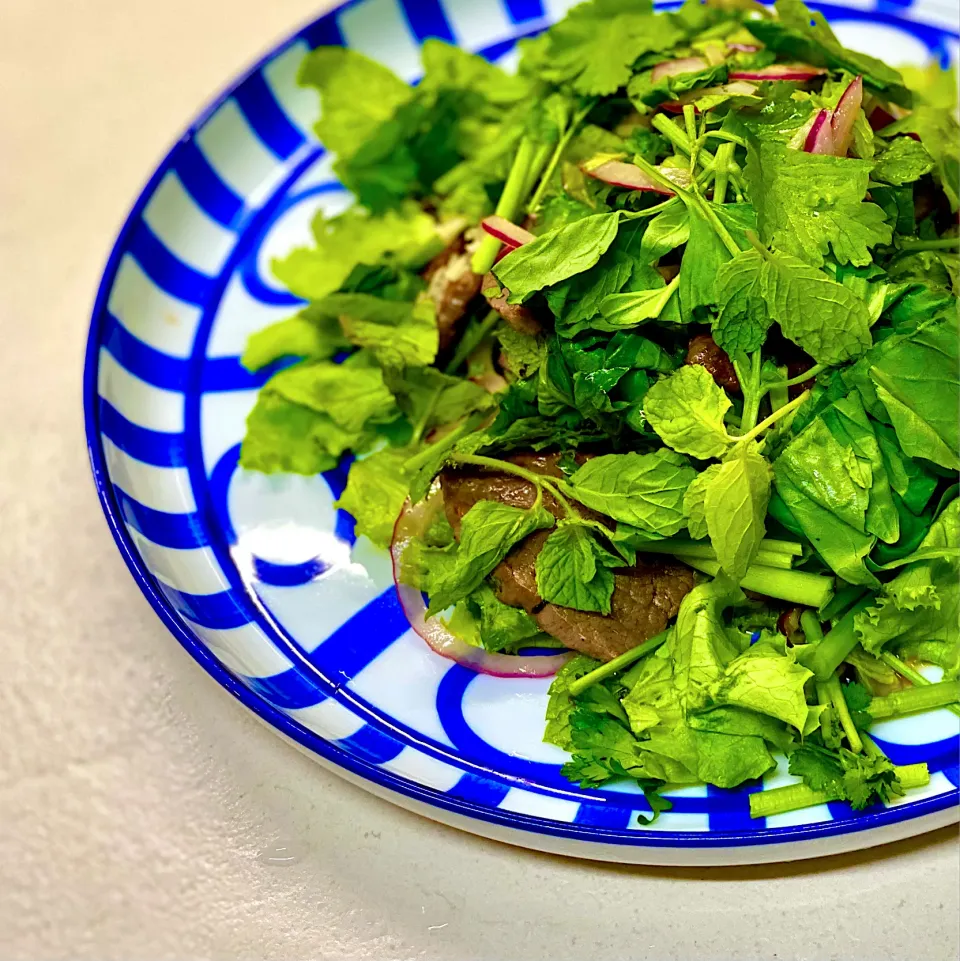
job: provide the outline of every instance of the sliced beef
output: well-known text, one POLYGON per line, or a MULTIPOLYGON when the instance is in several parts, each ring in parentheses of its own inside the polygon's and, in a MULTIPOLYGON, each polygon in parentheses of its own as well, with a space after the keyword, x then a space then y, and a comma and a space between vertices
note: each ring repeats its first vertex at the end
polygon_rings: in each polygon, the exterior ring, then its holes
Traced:
POLYGON ((711 375, 718 385, 733 392, 740 393, 741 389, 737 375, 731 359, 716 343, 711 335, 707 333, 695 335, 689 342, 686 360, 686 364, 703 366, 711 375))
MULTIPOLYGON (((611 615, 607 616, 565 608, 544 602, 537 590, 535 573, 537 557, 551 531, 538 531, 519 543, 495 569, 491 578, 499 599, 510 606, 521 607, 534 616, 543 631, 555 637, 569 647, 603 660, 609 660, 662 631, 677 612, 683 598, 693 587, 693 571, 678 562, 656 555, 639 557, 636 566, 616 571, 611 615)), ((533 484, 515 476, 471 469, 444 471, 440 477, 447 517, 457 534, 463 517, 478 500, 497 500, 523 509, 532 506, 537 495, 533 484)), ((520 454, 510 457, 511 461, 530 470, 561 478, 557 454, 520 454)), ((546 495, 543 502, 546 509, 560 517, 564 511, 554 498, 546 495)), ((583 509, 585 515, 612 523, 598 513, 583 509)))
POLYGON ((487 296, 488 303, 506 322, 510 326, 518 332, 534 336, 542 331, 543 326, 530 309, 523 305, 516 305, 507 303, 509 292, 501 288, 498 281, 492 273, 488 273, 483 279, 480 289, 484 291, 494 289, 503 291, 499 296, 487 296))
POLYGON ((469 256, 466 251, 465 239, 462 235, 429 262, 421 273, 427 284, 427 292, 436 306, 440 350, 449 346, 455 337, 458 324, 467 312, 471 301, 480 293, 482 278, 471 270, 469 256))

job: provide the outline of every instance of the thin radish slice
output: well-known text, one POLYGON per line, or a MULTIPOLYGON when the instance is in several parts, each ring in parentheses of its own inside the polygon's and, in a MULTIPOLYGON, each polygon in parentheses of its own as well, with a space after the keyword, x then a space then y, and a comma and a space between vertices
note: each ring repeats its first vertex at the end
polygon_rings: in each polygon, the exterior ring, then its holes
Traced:
POLYGON ((612 186, 632 190, 652 192, 666 196, 675 196, 675 192, 653 181, 645 172, 635 165, 620 161, 608 161, 593 169, 584 169, 584 173, 593 178, 599 180, 612 186))
POLYGON ((831 112, 826 109, 822 109, 815 119, 807 135, 804 145, 804 151, 813 154, 834 154, 834 140, 831 122, 831 112))
POLYGON ((688 168, 660 166, 656 168, 665 178, 681 189, 689 189, 692 185, 693 181, 693 177, 688 168))
POLYGON ((761 68, 731 71, 728 77, 732 80, 777 81, 808 81, 814 78, 825 74, 826 70, 802 63, 776 64, 761 68))
POLYGON ((753 96, 758 89, 755 84, 745 81, 739 80, 727 84, 693 90, 683 94, 677 99, 663 102, 659 105, 660 109, 673 113, 682 113, 685 104, 692 103, 696 111, 700 112, 695 103, 703 98, 717 96, 731 97, 736 96, 753 96))
POLYGON ((834 144, 833 152, 836 156, 845 157, 853 141, 854 127, 861 108, 863 97, 863 82, 862 77, 858 75, 848 86, 841 97, 831 117, 831 126, 834 144))
POLYGON ((655 84, 663 79, 682 74, 699 72, 709 69, 709 64, 705 59, 698 57, 690 57, 660 62, 653 67, 650 80, 655 84))
POLYGON ((537 678, 552 676, 570 659, 570 654, 535 656, 510 655, 491 652, 471 645, 454 635, 438 617, 426 617, 427 606, 420 591, 400 581, 402 554, 412 540, 427 528, 437 506, 437 496, 432 496, 412 507, 407 501, 395 526, 391 551, 394 581, 401 606, 413 630, 438 654, 479 673, 508 678, 520 677, 537 678))
POLYGON ((481 223, 481 227, 486 233, 514 249, 536 240, 536 236, 525 229, 498 215, 486 217, 481 223))
POLYGON ((753 53, 759 51, 761 48, 757 45, 742 43, 731 43, 727 42, 727 47, 732 50, 745 53, 753 53))

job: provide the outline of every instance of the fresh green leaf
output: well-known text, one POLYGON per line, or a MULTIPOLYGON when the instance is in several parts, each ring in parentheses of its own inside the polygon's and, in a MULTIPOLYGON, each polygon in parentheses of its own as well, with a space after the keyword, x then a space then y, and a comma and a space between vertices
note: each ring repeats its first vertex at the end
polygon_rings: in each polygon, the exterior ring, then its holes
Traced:
POLYGON ((721 468, 719 464, 713 464, 699 474, 688 487, 683 497, 683 510, 686 518, 688 531, 691 537, 696 540, 705 539, 708 535, 705 500, 707 491, 713 481, 719 473, 721 468))
POLYGON ((358 535, 365 535, 379 547, 388 547, 393 537, 394 527, 408 494, 408 486, 403 474, 403 465, 410 455, 408 451, 388 448, 356 461, 351 465, 345 489, 335 506, 352 514, 356 521, 356 531, 358 535))
POLYGON ((722 456, 732 442, 724 424, 724 418, 731 405, 730 400, 704 367, 697 365, 685 365, 675 372, 659 380, 647 393, 644 403, 644 411, 650 424, 665 443, 676 451, 704 459, 722 456))
POLYGON ((572 749, 570 718, 574 706, 569 691, 570 684, 599 666, 599 662, 584 655, 577 655, 565 664, 557 673, 550 685, 546 716, 547 724, 543 740, 566 750, 572 749))
POLYGON ((599 545, 593 533, 578 522, 562 521, 545 542, 536 560, 536 579, 538 592, 545 601, 578 610, 609 614, 614 586, 613 568, 622 566, 622 560, 599 545))
POLYGON ((251 335, 241 358, 241 364, 249 370, 254 371, 261 369, 279 359, 292 356, 314 360, 323 360, 331 357, 339 350, 349 346, 334 318, 316 315, 309 307, 294 316, 271 325, 251 335))
POLYGON ((765 341, 767 332, 774 320, 763 294, 762 276, 767 267, 767 260, 757 250, 749 250, 738 255, 720 267, 716 280, 720 312, 713 322, 713 336, 716 343, 730 356, 737 356, 739 352, 751 353, 759 349, 765 341))
POLYGON ((313 219, 312 229, 316 246, 312 248, 296 248, 284 258, 272 260, 273 273, 294 293, 307 300, 319 300, 342 286, 357 264, 374 264, 383 260, 416 266, 426 262, 439 245, 433 220, 412 203, 378 217, 370 216, 357 207, 329 219, 320 211, 313 219))
POLYGON ((321 119, 314 125, 317 136, 328 150, 343 158, 349 158, 375 133, 382 123, 390 119, 398 107, 411 99, 413 90, 385 67, 355 50, 339 46, 328 46, 315 49, 302 60, 298 74, 298 84, 319 89, 321 101, 321 119))
POLYGON ((569 480, 574 496, 586 506, 605 514, 618 521, 658 536, 671 536, 679 531, 685 524, 682 508, 683 495, 696 473, 684 458, 665 449, 646 454, 629 453, 604 455, 588 460, 569 480))
POLYGON ((953 108, 942 108, 920 102, 909 115, 882 129, 885 137, 902 133, 912 133, 918 136, 923 146, 932 157, 935 163, 934 175, 947 197, 952 210, 956 213, 960 199, 960 129, 953 108))
POLYGON ((708 534, 722 569, 736 582, 742 580, 765 535, 764 521, 770 496, 772 471, 766 459, 756 451, 755 447, 737 449, 720 465, 720 469, 706 483, 703 506, 708 534))
POLYGON ((509 606, 500 601, 490 586, 484 583, 465 600, 458 603, 467 605, 477 623, 480 642, 484 648, 494 651, 516 651, 518 647, 531 643, 543 636, 535 619, 521 609, 509 606))
POLYGON ((871 247, 891 242, 892 231, 880 206, 864 201, 872 165, 870 161, 836 157, 789 149, 780 143, 767 142, 749 145, 745 174, 752 202, 756 208, 760 234, 764 242, 815 267, 820 267, 831 250, 839 262, 865 266, 872 261, 871 247))
POLYGON ((616 238, 619 226, 620 212, 597 214, 545 234, 508 254, 493 269, 496 279, 510 292, 509 303, 521 303, 538 290, 555 285, 594 266, 616 238))
POLYGON ((690 217, 686 205, 677 202, 651 219, 642 236, 640 256, 644 263, 652 264, 669 252, 687 243, 690 236, 690 217))
POLYGON ((873 179, 889 184, 900 185, 911 183, 935 169, 936 163, 922 144, 907 136, 894 138, 874 160, 872 175, 873 179))
POLYGON ((513 373, 522 379, 536 374, 546 357, 546 347, 541 339, 516 330, 506 324, 495 333, 501 345, 505 366, 513 373))
POLYGON ((554 517, 540 506, 524 510, 500 502, 483 500, 478 502, 463 516, 455 566, 442 579, 430 596, 429 614, 434 614, 473 592, 506 555, 512 547, 534 531, 553 527, 554 517))

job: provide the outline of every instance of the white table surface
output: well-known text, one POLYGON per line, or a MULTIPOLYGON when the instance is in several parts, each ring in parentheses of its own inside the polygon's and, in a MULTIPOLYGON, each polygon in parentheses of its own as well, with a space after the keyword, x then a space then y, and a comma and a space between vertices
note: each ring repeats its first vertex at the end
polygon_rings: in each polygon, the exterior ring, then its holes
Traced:
POLYGON ((787 866, 707 871, 616 867, 530 854, 436 826, 349 786, 285 745, 203 674, 157 620, 120 561, 100 512, 85 461, 80 384, 88 311, 114 234, 147 175, 186 121, 235 71, 317 10, 308 0, 61 0, 0 0, 0 319, 4 360, 0 389, 0 926, 0 958, 7 959, 575 959, 887 959, 947 961, 959 955, 960 865, 954 829, 867 853, 787 866))

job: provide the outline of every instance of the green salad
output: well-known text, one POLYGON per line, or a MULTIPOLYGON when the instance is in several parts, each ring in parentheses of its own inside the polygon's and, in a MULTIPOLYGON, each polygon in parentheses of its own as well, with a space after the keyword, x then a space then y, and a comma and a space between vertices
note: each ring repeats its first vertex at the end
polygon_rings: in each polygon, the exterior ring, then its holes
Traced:
POLYGON ((627 777, 640 783, 655 813, 670 805, 657 792, 666 784, 742 785, 785 764, 799 782, 749 796, 758 818, 833 799, 864 808, 929 782, 926 764, 895 767, 868 733, 872 722, 941 707, 960 714, 957 283, 960 152, 955 76, 933 67, 900 71, 842 46, 824 19, 797 0, 780 0, 772 11, 747 0, 688 1, 675 12, 653 13, 650 0, 589 0, 543 34, 523 41, 515 75, 438 40, 423 45, 423 78, 413 87, 358 52, 328 46, 306 56, 298 79, 321 94, 317 136, 336 157, 334 171, 356 200, 344 213, 313 219, 314 244, 273 262, 273 272, 307 304, 295 315, 252 336, 242 361, 251 370, 275 366, 249 417, 240 462, 248 470, 316 474, 351 459, 340 507, 355 517, 357 534, 392 552, 399 596, 414 628, 439 652, 483 672, 509 676, 552 677, 544 738, 570 752, 564 775, 589 788, 627 777))

